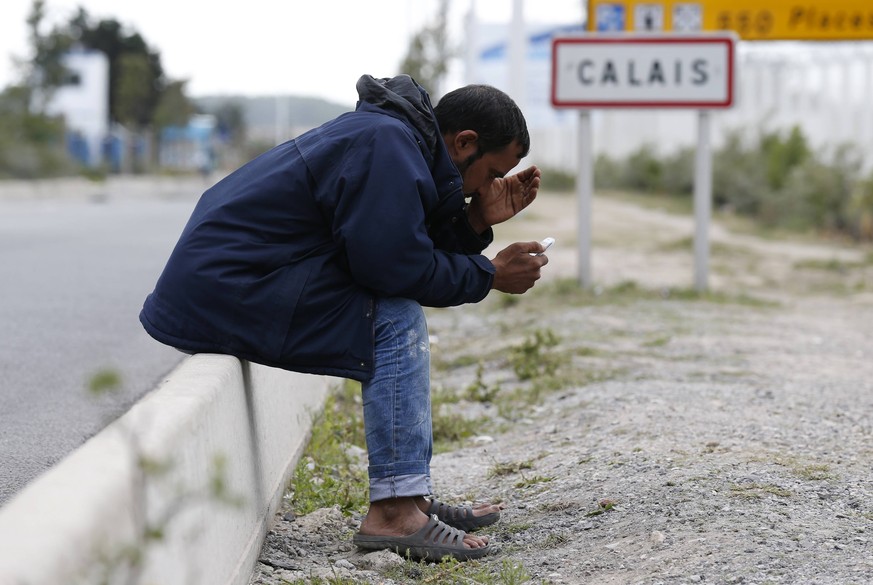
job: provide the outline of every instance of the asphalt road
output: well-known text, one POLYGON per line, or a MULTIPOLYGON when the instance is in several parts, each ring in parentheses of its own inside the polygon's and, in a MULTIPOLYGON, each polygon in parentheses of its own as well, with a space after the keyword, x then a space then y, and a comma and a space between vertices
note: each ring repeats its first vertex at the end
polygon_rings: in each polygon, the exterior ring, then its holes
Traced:
POLYGON ((138 193, 128 198, 123 188, 102 201, 63 197, 63 192, 48 200, 4 200, 0 183, 0 504, 126 411, 180 362, 184 355, 151 339, 139 325, 138 314, 145 297, 151 290, 204 185, 187 182, 168 189, 166 185, 158 198, 138 193), (122 384, 117 392, 95 398, 86 388, 95 373, 108 369, 120 374, 122 384))

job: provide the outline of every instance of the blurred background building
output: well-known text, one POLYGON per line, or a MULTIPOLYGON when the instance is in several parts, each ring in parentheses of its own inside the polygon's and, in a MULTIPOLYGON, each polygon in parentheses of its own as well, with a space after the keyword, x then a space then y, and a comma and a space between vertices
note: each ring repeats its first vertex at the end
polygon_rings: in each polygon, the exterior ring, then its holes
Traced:
POLYGON ((65 83, 56 90, 46 108, 48 115, 62 115, 66 120, 68 149, 76 160, 86 166, 94 167, 100 164, 103 156, 105 142, 109 134, 109 63, 107 58, 102 52, 78 49, 74 49, 65 55, 63 62, 68 71, 65 83))

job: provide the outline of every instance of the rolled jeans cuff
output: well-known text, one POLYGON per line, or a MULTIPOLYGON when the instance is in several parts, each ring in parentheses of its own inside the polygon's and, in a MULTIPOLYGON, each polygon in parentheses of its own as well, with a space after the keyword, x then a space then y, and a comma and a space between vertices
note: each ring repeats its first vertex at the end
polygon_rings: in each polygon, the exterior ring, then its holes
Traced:
POLYGON ((433 495, 433 490, 430 476, 426 474, 411 474, 407 475, 397 475, 379 478, 370 477, 369 498, 371 502, 402 497, 429 496, 433 495))

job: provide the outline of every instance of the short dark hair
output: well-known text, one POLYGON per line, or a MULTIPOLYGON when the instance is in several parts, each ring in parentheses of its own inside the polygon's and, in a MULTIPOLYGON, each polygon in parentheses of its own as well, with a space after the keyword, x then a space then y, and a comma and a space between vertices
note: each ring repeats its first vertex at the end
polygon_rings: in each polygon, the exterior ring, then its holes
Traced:
POLYGON ((441 134, 445 134, 467 130, 472 130, 478 133, 478 155, 502 149, 516 139, 522 148, 521 157, 528 155, 530 145, 530 139, 525 119, 520 109, 512 99, 502 91, 489 85, 473 84, 453 90, 442 97, 434 109, 441 134))

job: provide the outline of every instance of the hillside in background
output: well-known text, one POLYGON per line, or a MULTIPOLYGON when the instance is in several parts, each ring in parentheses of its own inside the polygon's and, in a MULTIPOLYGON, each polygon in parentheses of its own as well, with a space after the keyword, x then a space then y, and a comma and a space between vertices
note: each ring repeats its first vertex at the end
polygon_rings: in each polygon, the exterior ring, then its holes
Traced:
POLYGON ((213 113, 226 103, 235 103, 241 105, 246 125, 247 133, 250 139, 272 139, 278 131, 289 137, 319 125, 354 108, 319 98, 287 95, 283 96, 252 97, 248 96, 205 96, 193 100, 205 113, 213 113))

